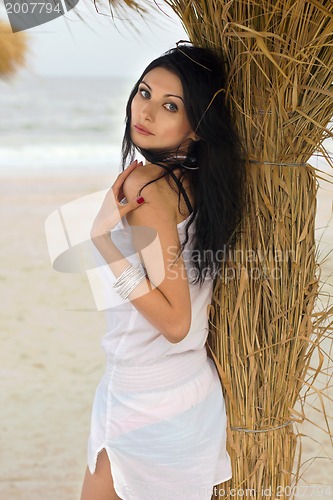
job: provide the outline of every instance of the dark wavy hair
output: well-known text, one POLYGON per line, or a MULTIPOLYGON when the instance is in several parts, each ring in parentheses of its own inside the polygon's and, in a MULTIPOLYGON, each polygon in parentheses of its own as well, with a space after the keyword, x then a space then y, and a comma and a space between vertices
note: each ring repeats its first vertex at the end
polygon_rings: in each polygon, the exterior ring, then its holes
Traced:
MULTIPOLYGON (((186 225, 186 238, 181 247, 178 258, 189 238, 188 227, 195 222, 195 234, 192 251, 196 258, 192 260, 197 272, 194 283, 203 283, 206 276, 215 277, 221 265, 221 250, 223 255, 233 247, 240 233, 240 228, 246 205, 246 174, 245 151, 241 140, 238 134, 227 103, 225 92, 227 76, 223 59, 211 49, 184 44, 168 51, 148 65, 133 88, 126 107, 126 124, 122 147, 122 169, 134 159, 135 150, 139 151, 148 161, 166 170, 161 176, 147 183, 140 189, 140 193, 148 184, 166 176, 170 176, 169 170, 181 169, 180 182, 187 174, 195 199, 195 207, 186 225), (163 67, 178 76, 182 84, 186 114, 189 122, 199 139, 191 142, 185 159, 180 162, 177 158, 177 151, 156 151, 143 149, 134 145, 130 138, 131 104, 142 80, 147 73, 157 67, 163 67), (190 170, 195 166, 199 168, 190 170)), ((178 206, 179 208, 180 191, 178 191, 178 206)))

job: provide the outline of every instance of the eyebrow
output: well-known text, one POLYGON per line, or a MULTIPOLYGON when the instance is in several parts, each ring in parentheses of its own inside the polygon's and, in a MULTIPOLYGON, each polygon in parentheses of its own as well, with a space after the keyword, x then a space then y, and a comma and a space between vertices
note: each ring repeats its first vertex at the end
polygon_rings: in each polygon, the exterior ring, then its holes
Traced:
MULTIPOLYGON (((175 97, 180 99, 184 102, 183 98, 180 96, 172 94, 165 94, 164 97, 175 97)), ((148 87, 151 92, 152 90, 152 88, 143 80, 141 80, 141 83, 143 83, 148 87)))

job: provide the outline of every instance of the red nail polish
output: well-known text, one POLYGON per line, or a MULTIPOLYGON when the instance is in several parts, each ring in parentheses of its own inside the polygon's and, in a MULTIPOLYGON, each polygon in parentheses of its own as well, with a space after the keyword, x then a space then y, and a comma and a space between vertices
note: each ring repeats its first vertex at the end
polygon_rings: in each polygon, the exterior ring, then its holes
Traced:
POLYGON ((143 196, 139 197, 136 199, 137 203, 141 204, 145 201, 143 197, 141 197, 143 196))

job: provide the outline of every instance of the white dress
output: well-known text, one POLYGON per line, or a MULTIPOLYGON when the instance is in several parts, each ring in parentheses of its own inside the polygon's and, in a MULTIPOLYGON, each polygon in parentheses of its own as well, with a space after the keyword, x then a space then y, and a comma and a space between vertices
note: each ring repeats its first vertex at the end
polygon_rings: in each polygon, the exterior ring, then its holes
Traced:
MULTIPOLYGON (((108 455, 116 494, 124 500, 210 500, 214 486, 231 478, 232 474, 230 458, 226 450, 226 418, 225 405, 220 380, 214 363, 207 355, 205 344, 208 333, 208 316, 207 307, 211 301, 213 281, 207 278, 202 286, 189 284, 192 308, 192 323, 188 334, 180 343, 172 344, 152 325, 144 318, 128 299, 124 300, 111 288, 116 278, 98 251, 96 257, 99 261, 99 270, 103 277, 103 288, 110 306, 106 311, 107 331, 101 344, 106 354, 106 370, 96 389, 92 410, 90 435, 88 441, 88 465, 90 472, 94 473, 98 454, 104 447, 108 455)), ((131 263, 141 263, 133 248, 131 240, 131 229, 125 216, 113 230, 113 238, 117 246, 131 263)), ((183 256, 188 275, 190 276, 189 254, 194 226, 194 222, 189 229, 189 240, 186 245, 183 256)), ((185 226, 189 218, 177 225, 181 244, 185 236, 185 226)))

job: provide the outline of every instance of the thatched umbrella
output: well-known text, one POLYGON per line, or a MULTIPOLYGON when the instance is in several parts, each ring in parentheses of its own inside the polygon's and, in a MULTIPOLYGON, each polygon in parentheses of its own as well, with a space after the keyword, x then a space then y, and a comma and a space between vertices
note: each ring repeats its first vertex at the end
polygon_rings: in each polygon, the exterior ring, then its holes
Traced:
POLYGON ((24 65, 27 46, 27 38, 26 34, 21 32, 17 33, 13 33, 10 25, 4 22, 0 21, 0 78, 7 78, 13 75, 19 67, 24 65))
MULTIPOLYGON (((325 353, 321 346, 322 339, 332 335, 332 309, 313 312, 319 292, 319 265, 316 261, 316 248, 314 235, 317 185, 316 170, 307 163, 314 151, 319 151, 331 162, 322 144, 332 133, 328 126, 333 113, 333 2, 327 0, 164 0, 178 15, 191 41, 197 45, 217 48, 227 57, 229 80, 227 91, 235 121, 246 143, 249 156, 248 168, 249 178, 250 212, 243 224, 243 236, 221 267, 221 275, 215 282, 210 319, 209 343, 223 383, 228 415, 228 448, 233 464, 233 479, 222 485, 224 489, 252 490, 255 498, 294 498, 293 492, 288 487, 296 485, 299 479, 300 454, 295 460, 297 437, 294 431, 294 422, 302 422, 306 417, 303 409, 310 387, 319 393, 325 411, 323 400, 326 393, 315 388, 314 381, 322 369, 325 353), (318 367, 312 367, 315 350, 319 355, 318 367), (300 403, 302 410, 296 411, 295 403, 300 403)), ((114 9, 125 4, 120 1, 110 1, 114 9)), ((218 499, 233 497, 226 494, 218 499)))

